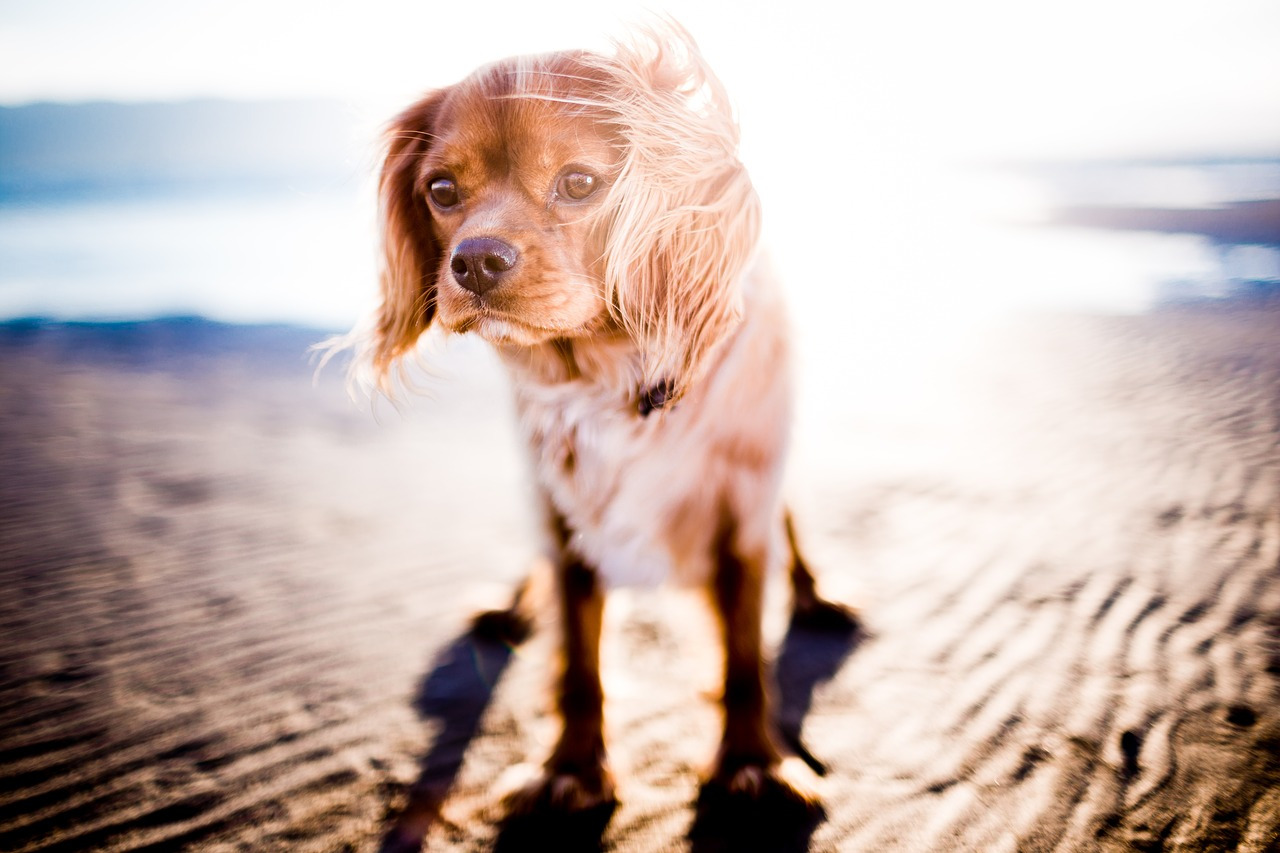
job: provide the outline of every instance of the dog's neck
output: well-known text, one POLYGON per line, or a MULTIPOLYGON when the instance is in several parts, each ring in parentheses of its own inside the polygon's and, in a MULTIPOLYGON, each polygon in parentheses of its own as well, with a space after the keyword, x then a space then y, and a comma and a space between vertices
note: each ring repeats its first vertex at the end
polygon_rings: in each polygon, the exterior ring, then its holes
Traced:
POLYGON ((511 371, 523 381, 548 386, 572 382, 616 388, 639 376, 640 354, 638 347, 623 333, 570 338, 555 338, 534 346, 498 346, 498 353, 511 371))
POLYGON ((579 389, 584 385, 596 389, 601 396, 616 396, 622 405, 638 408, 641 414, 648 414, 655 406, 647 399, 648 389, 642 387, 641 353, 637 345, 621 331, 614 333, 596 333, 588 336, 569 338, 556 338, 534 346, 512 346, 498 347, 498 353, 518 383, 550 389, 572 385, 579 389))

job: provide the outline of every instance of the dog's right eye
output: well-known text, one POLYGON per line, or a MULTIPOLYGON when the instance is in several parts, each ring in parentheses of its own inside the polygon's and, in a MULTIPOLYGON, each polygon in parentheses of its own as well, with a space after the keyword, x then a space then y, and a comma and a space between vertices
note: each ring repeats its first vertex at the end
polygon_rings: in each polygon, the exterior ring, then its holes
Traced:
POLYGON ((431 181, 428 188, 431 199, 438 206, 442 208, 450 208, 458 204, 459 198, 456 184, 452 179, 441 177, 431 181))

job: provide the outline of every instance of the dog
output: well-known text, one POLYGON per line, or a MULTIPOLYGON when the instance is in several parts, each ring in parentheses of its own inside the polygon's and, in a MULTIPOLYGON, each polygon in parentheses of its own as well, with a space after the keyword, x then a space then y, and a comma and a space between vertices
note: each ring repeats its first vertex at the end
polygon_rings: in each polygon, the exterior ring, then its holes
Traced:
MULTIPOLYGON (((788 325, 778 283, 759 255, 760 203, 737 152, 738 130, 726 93, 686 31, 674 23, 652 27, 615 46, 614 53, 564 52, 501 61, 424 97, 393 119, 379 181, 384 253, 380 306, 360 341, 358 362, 388 394, 427 328, 479 335, 495 349, 510 375, 519 420, 546 515, 563 638, 556 706, 564 726, 540 776, 510 800, 514 809, 584 810, 616 800, 604 742, 599 647, 605 590, 616 585, 665 581, 708 589, 724 646, 723 733, 708 783, 751 798, 772 787, 800 803, 816 802, 812 775, 783 743, 772 723, 761 635, 763 582, 770 570, 788 570, 793 593, 793 619, 851 628, 853 611, 819 597, 780 495, 791 414, 788 325)), ((518 639, 528 632, 536 599, 525 587, 508 610, 487 614, 475 623, 518 639)))

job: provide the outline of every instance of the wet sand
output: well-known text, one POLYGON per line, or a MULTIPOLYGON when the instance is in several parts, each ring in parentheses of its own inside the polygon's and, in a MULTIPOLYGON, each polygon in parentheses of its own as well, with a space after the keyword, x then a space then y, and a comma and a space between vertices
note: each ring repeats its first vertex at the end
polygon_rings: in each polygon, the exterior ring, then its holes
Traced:
POLYGON ((305 350, 318 333, 169 322, 123 327, 7 325, 0 336, 0 850, 306 850, 493 849, 971 851, 1277 851, 1280 813, 1280 305, 1269 303, 1171 308, 1140 317, 1042 318, 1010 324, 962 352, 880 385, 832 379, 809 381, 791 480, 804 543, 829 589, 861 607, 865 630, 850 637, 789 632, 777 594, 769 618, 783 722, 827 768, 825 814, 751 813, 726 820, 696 808, 696 775, 710 757, 716 731, 715 668, 694 603, 677 594, 628 590, 610 600, 605 635, 607 715, 622 803, 605 823, 503 824, 499 797, 549 742, 548 629, 517 651, 472 640, 465 627, 475 609, 501 602, 535 550, 523 470, 501 382, 481 349, 453 348, 426 396, 397 410, 350 403, 335 370, 314 385, 305 350))

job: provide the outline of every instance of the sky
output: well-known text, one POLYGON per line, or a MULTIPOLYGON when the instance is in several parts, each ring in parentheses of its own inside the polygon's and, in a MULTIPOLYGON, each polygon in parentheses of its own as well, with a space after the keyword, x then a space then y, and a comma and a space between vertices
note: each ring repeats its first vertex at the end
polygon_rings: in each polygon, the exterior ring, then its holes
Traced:
POLYGON ((606 36, 649 13, 672 14, 690 28, 736 99, 747 136, 770 153, 803 149, 818 154, 986 159, 1209 154, 1275 154, 1280 148, 1280 7, 1274 0, 1076 0, 1055 4, 1008 0, 909 0, 893 2, 659 0, 646 6, 620 0, 498 0, 449 4, 435 0, 318 3, 295 0, 221 0, 215 3, 156 0, 0 0, 0 104, 37 100, 337 97, 361 115, 382 117, 425 88, 452 81, 483 62, 509 54, 604 44, 606 36))

